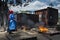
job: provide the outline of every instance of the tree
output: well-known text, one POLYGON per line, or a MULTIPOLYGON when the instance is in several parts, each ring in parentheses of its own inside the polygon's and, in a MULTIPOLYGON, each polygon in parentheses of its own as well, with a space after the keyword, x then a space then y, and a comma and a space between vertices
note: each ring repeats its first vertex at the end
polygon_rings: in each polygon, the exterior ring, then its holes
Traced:
MULTIPOLYGON (((5 0, 2 1, 0 0, 0 8, 2 19, 3 23, 4 31, 6 30, 6 15, 8 10, 7 3, 8 0, 3 1, 5 0), (3 15, 3 16, 2 17, 2 15, 3 15)), ((0 25, 1 25, 1 24, 0 23, 0 25)))

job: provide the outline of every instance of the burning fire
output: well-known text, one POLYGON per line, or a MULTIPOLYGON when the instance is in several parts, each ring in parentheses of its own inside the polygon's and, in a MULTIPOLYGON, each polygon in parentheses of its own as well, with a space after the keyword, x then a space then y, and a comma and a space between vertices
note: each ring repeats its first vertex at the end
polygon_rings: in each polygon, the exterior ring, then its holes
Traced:
POLYGON ((39 31, 42 32, 48 32, 48 28, 47 28, 43 26, 39 26, 39 31))

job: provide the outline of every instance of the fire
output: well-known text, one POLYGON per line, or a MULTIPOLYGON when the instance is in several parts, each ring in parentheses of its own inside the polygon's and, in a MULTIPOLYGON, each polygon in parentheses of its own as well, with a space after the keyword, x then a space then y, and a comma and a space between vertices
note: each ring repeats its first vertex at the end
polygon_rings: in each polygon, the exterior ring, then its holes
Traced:
POLYGON ((48 28, 47 28, 43 26, 39 26, 39 31, 42 32, 48 32, 48 28))

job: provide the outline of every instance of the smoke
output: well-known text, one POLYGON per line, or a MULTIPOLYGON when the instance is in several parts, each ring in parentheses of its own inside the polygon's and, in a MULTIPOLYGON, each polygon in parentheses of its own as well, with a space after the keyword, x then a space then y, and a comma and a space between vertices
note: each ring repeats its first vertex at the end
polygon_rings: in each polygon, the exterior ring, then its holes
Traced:
MULTIPOLYGON (((27 25, 29 27, 34 27, 34 25, 35 23, 30 19, 29 18, 26 14, 22 14, 21 21, 22 26, 23 25, 27 25)), ((29 14, 28 13, 28 15, 29 15, 29 14)))
POLYGON ((28 19, 27 22, 29 27, 34 27, 35 24, 32 20, 28 19))
POLYGON ((22 13, 21 22, 21 23, 27 25, 27 15, 23 14, 22 13))

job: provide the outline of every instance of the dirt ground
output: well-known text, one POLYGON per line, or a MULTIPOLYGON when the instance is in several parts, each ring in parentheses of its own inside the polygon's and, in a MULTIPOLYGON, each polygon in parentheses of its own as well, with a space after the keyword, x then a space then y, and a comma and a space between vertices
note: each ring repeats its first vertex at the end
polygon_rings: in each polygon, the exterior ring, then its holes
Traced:
MULTIPOLYGON (((0 32, 0 40, 19 40, 23 38, 30 37, 34 36, 32 35, 30 35, 26 33, 22 32, 17 33, 13 34, 9 34, 6 32, 0 32), (26 36, 21 36, 24 35, 26 36)), ((60 40, 60 33, 59 35, 49 36, 41 34, 36 35, 37 39, 35 40, 60 40)))

